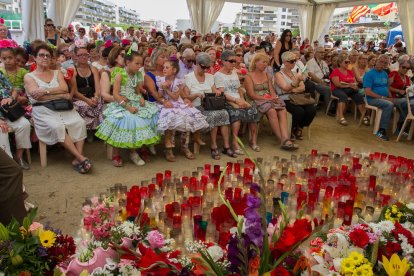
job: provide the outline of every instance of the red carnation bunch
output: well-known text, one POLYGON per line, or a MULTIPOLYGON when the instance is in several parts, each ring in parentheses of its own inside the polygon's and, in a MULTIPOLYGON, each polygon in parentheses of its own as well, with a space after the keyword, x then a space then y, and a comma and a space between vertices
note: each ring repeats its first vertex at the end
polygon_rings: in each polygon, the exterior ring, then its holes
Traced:
POLYGON ((367 233, 363 230, 359 228, 357 228, 350 232, 349 237, 354 245, 358 247, 363 248, 369 243, 369 237, 367 233))

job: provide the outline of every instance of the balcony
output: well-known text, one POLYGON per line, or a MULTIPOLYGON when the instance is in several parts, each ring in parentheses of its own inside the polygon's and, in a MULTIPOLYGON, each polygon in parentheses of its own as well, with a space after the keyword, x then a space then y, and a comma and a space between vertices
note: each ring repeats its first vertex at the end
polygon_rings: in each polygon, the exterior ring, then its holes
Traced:
POLYGON ((14 2, 11 0, 0 0, 0 4, 5 4, 6 5, 11 4, 14 2))

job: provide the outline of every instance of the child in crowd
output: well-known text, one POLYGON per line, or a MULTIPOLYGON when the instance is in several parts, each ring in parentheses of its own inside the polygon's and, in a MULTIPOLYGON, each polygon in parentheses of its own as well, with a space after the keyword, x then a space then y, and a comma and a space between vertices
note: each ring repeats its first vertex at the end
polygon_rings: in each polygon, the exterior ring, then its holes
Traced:
MULTIPOLYGON (((172 103, 172 107, 166 107, 160 104, 159 106, 161 110, 158 123, 158 130, 164 132, 165 136, 165 156, 167 161, 174 162, 175 158, 172 148, 174 147, 173 138, 173 131, 178 131, 186 133, 190 132, 194 134, 197 140, 201 140, 200 135, 200 130, 204 129, 209 127, 205 116, 197 109, 184 102, 180 95, 182 94, 183 86, 183 82, 176 77, 180 69, 178 61, 174 55, 169 61, 165 62, 163 71, 164 77, 157 78, 157 84, 159 88, 159 92, 164 99, 172 103)), ((181 152, 189 159, 194 159, 194 156, 188 148, 188 139, 182 139, 181 144, 181 152)), ((188 137, 188 135, 183 135, 184 137, 188 137)))
POLYGON ((115 101, 109 104, 104 112, 105 120, 99 125, 95 135, 110 145, 114 147, 112 160, 115 167, 119 167, 123 165, 120 155, 120 148, 130 149, 130 158, 133 163, 139 166, 145 165, 145 163, 138 154, 136 150, 145 145, 152 145, 160 142, 160 137, 156 131, 156 125, 158 118, 159 111, 156 105, 144 100, 141 93, 143 79, 142 75, 139 71, 143 64, 143 57, 131 50, 125 56, 125 68, 120 68, 116 67, 111 74, 111 84, 113 84, 113 94, 115 101))

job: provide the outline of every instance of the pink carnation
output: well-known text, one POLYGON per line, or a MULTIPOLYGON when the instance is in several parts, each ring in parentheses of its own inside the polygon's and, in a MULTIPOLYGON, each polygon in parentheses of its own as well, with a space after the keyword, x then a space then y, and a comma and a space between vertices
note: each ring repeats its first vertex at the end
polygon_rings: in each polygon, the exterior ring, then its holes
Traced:
POLYGON ((31 234, 34 235, 38 235, 41 230, 43 230, 43 225, 37 222, 33 222, 29 227, 29 232, 33 233, 31 234))
POLYGON ((94 206, 98 204, 99 202, 99 198, 97 197, 93 197, 92 196, 91 201, 94 206))
POLYGON ((153 231, 148 232, 147 239, 151 248, 155 249, 156 248, 160 248, 164 246, 165 242, 163 235, 158 231, 157 230, 153 230, 153 231))

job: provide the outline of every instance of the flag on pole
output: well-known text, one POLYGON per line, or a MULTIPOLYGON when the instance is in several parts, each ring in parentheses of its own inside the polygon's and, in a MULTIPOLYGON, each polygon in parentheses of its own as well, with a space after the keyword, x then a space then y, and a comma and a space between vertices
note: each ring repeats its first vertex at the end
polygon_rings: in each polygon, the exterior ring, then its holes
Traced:
POLYGON ((355 6, 352 11, 350 16, 347 21, 349 23, 353 23, 357 22, 358 19, 366 14, 370 11, 370 9, 369 7, 365 5, 366 6, 355 6))

